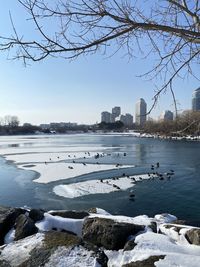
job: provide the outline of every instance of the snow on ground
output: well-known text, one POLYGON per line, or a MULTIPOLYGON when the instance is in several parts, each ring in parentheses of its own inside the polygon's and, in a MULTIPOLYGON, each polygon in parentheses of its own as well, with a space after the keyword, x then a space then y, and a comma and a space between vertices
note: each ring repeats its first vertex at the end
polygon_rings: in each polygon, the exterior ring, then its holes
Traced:
POLYGON ((58 195, 64 197, 69 198, 73 198, 83 196, 85 195, 107 193, 113 192, 121 190, 126 190, 134 186, 134 181, 140 181, 144 179, 148 179, 150 178, 148 174, 143 174, 139 175, 136 175, 128 177, 121 177, 117 179, 113 180, 114 179, 95 180, 91 180, 83 182, 76 183, 65 185, 59 185, 54 187, 53 192, 58 195), (133 182, 133 178, 135 179, 133 182))
POLYGON ((164 223, 169 223, 173 221, 177 220, 177 217, 173 215, 169 214, 158 214, 160 215, 155 215, 155 219, 157 222, 164 223))
POLYGON ((71 249, 72 248, 59 247, 51 256, 48 263, 46 263, 44 267, 65 267, 69 266, 74 267, 81 267, 85 266, 90 267, 101 267, 101 265, 97 262, 95 257, 92 252, 87 250, 81 246, 77 247, 75 247, 71 249))
POLYGON ((111 219, 111 220, 122 223, 127 223, 134 224, 143 225, 147 226, 150 225, 153 220, 153 218, 149 218, 148 216, 144 215, 140 215, 135 217, 131 217, 119 215, 115 215, 97 214, 92 214, 88 217, 93 218, 97 217, 100 218, 111 219))
POLYGON ((5 260, 9 262, 12 267, 18 266, 19 265, 28 259, 30 255, 29 254, 33 249, 37 247, 37 248, 41 246, 43 241, 44 235, 40 233, 37 234, 23 239, 16 242, 11 243, 6 246, 2 251, 0 255, 0 260, 5 260))
POLYGON ((7 244, 12 243, 14 241, 15 233, 15 229, 13 228, 5 235, 4 239, 4 243, 7 244))
POLYGON ((187 244, 188 245, 183 245, 176 243, 167 236, 162 234, 159 234, 151 232, 147 232, 137 236, 135 240, 136 246, 134 250, 128 251, 122 251, 124 250, 116 251, 106 251, 106 255, 109 257, 108 267, 120 267, 125 264, 132 262, 145 260, 151 256, 167 255, 163 260, 161 259, 155 263, 155 266, 160 267, 172 267, 176 266, 185 267, 199 267, 200 257, 200 247, 198 246, 187 244))
POLYGON ((45 213, 44 216, 45 216, 43 220, 36 223, 36 228, 37 226, 39 230, 44 231, 49 231, 53 229, 57 229, 59 231, 64 230, 72 232, 78 235, 79 236, 81 236, 82 228, 84 219, 79 219, 63 218, 59 216, 54 216, 48 213, 45 213))
MULTIPOLYGON (((120 222, 130 223, 148 226, 153 222, 157 223, 162 233, 153 233, 151 229, 147 227, 145 232, 140 233, 136 236, 134 241, 136 245, 133 250, 127 251, 122 250, 116 251, 108 250, 104 251, 108 257, 108 267, 120 267, 131 262, 146 260, 151 256, 164 256, 164 259, 159 259, 155 264, 156 267, 172 267, 176 266, 183 267, 199 267, 200 257, 200 246, 192 245, 185 240, 183 238, 187 230, 194 228, 190 226, 172 224, 176 217, 169 214, 163 214, 157 215, 153 218, 143 215, 135 217, 119 216, 111 215, 105 211, 97 208, 98 214, 91 214, 90 217, 97 217, 111 219, 120 222), (172 226, 181 227, 179 233, 175 233, 176 231, 172 226), (170 225, 173 228, 165 227, 170 225), (176 238, 178 234, 180 238, 176 238)), ((81 246, 69 247, 59 246, 50 257, 44 267, 57 267, 74 266, 79 267, 83 266, 100 267, 92 251, 87 250, 81 246)), ((0 260, 7 260, 13 267, 17 266, 28 259, 30 251, 41 246, 45 234, 39 233, 36 235, 11 243, 4 247, 0 253, 0 260)), ((45 213, 45 218, 41 221, 37 222, 36 225, 40 231, 49 231, 53 229, 70 231, 80 236, 81 236, 82 228, 84 219, 79 219, 63 218, 59 216, 53 216, 49 213, 45 213)))
MULTIPOLYGON (((155 223, 160 224, 170 223, 177 219, 174 215, 168 214, 163 214, 157 215, 153 218, 149 217, 146 215, 141 215, 134 217, 123 216, 117 215, 112 215, 103 210, 100 210, 100 213, 91 214, 90 217, 96 217, 108 219, 111 219, 118 222, 126 223, 130 223, 135 224, 148 226, 149 225, 153 222, 157 222, 155 223)), ((190 229, 192 228, 190 227, 189 227, 190 229)), ((97 211, 98 213, 98 208, 97 211)))

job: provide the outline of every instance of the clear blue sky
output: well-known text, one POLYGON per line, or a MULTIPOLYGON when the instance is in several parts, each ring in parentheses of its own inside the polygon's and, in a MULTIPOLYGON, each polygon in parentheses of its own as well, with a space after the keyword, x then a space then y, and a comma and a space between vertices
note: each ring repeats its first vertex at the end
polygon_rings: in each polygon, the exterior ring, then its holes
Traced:
MULTIPOLYGON (((19 117, 21 123, 28 122, 35 124, 53 122, 68 121, 82 123, 94 123, 100 120, 100 113, 106 110, 110 111, 113 106, 121 106, 123 113, 129 113, 134 114, 135 104, 139 97, 144 98, 149 106, 152 104, 152 97, 154 93, 154 87, 152 83, 135 76, 142 73, 150 68, 149 62, 133 59, 130 61, 123 57, 123 50, 119 54, 107 59, 101 55, 94 55, 80 58, 72 62, 62 59, 50 59, 24 67, 21 61, 11 61, 7 60, 7 53, 0 54, 0 75, 1 79, 0 86, 0 117, 7 115, 15 115, 19 117)), ((27 24, 19 18, 24 17, 24 13, 23 8, 19 7, 16 0, 7 0, 2 4, 0 12, 0 35, 11 32, 12 28, 9 19, 9 10, 11 11, 17 28, 21 32, 31 34, 27 24)), ((178 109, 189 109, 191 106, 191 99, 192 91, 199 86, 199 82, 192 78, 189 80, 177 80, 175 84, 175 89, 176 97, 180 104, 178 109)), ((173 110, 171 95, 167 94, 162 96, 156 108, 152 113, 152 117, 158 116, 163 110, 168 109, 173 110)), ((196 71, 199 66, 195 66, 196 71)))

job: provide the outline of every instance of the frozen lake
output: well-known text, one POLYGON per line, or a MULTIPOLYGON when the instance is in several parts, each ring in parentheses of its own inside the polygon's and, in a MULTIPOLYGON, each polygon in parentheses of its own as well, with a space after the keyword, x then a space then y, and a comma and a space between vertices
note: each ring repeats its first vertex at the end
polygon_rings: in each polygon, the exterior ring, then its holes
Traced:
POLYGON ((23 206, 39 207, 45 209, 86 209, 92 207, 99 207, 105 209, 114 214, 122 214, 132 216, 143 214, 151 216, 164 212, 173 214, 181 218, 200 222, 200 142, 173 141, 138 138, 128 135, 114 135, 78 134, 76 135, 12 136, 6 136, 0 137, 0 205, 23 206), (152 176, 156 172, 162 175, 162 179, 152 176), (135 196, 134 201, 129 199, 132 192, 135 196), (172 171, 174 171, 174 175, 166 175, 172 171), (155 168, 158 161, 160 168, 155 168), (150 165, 154 165, 153 170, 150 165))

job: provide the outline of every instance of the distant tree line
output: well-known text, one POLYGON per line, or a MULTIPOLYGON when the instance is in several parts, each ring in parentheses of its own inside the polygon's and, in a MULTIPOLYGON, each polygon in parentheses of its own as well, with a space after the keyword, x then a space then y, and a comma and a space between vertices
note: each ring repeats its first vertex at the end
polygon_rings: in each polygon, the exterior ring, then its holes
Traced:
POLYGON ((33 134, 37 131, 40 130, 40 127, 29 124, 30 123, 25 123, 24 125, 20 126, 20 122, 17 116, 16 116, 7 115, 1 118, 0 119, 0 135, 7 135, 24 134, 33 134))
POLYGON ((143 131, 147 133, 157 134, 166 135, 182 135, 180 136, 189 135, 199 135, 200 133, 200 111, 187 111, 189 112, 185 112, 177 117, 175 120, 171 121, 163 121, 165 120, 159 121, 155 121, 151 120, 146 122, 143 128, 143 131))
POLYGON ((120 121, 115 121, 117 122, 110 123, 102 122, 97 125, 97 129, 100 130, 108 131, 111 130, 115 130, 115 131, 119 130, 123 130, 124 128, 124 123, 120 121))
MULTIPOLYGON (((90 125, 83 125, 60 126, 59 123, 53 127, 51 127, 44 129, 38 126, 33 125, 29 123, 25 123, 20 127, 20 122, 17 116, 6 115, 0 119, 0 135, 12 135, 27 134, 44 133, 48 134, 53 133, 63 134, 71 132, 87 132, 91 131, 95 132, 100 130, 105 132, 110 131, 122 131, 127 130, 122 121, 117 121, 113 123, 108 123, 102 122, 98 124, 90 125)), ((172 121, 168 120, 163 120, 157 121, 151 120, 147 121, 143 127, 137 125, 133 125, 133 127, 128 128, 133 130, 133 128, 137 131, 141 131, 147 133, 153 134, 168 135, 182 135, 180 136, 189 135, 200 135, 200 111, 193 112, 189 111, 181 114, 176 119, 172 121)))

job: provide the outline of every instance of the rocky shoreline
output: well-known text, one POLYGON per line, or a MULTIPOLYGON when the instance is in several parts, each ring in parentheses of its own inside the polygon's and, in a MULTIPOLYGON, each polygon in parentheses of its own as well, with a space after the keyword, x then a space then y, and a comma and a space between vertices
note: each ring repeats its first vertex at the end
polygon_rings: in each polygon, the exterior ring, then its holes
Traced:
POLYGON ((154 219, 144 215, 135 217, 118 216, 114 216, 101 209, 95 208, 85 211, 70 211, 64 210, 47 212, 37 209, 14 208, 6 207, 0 207, 0 267, 37 267, 41 266, 50 267, 77 267, 81 266, 92 267, 136 267, 167 266, 198 267, 200 258, 200 229, 197 227, 187 226, 184 221, 179 221, 175 216, 168 214, 155 215, 154 219))

